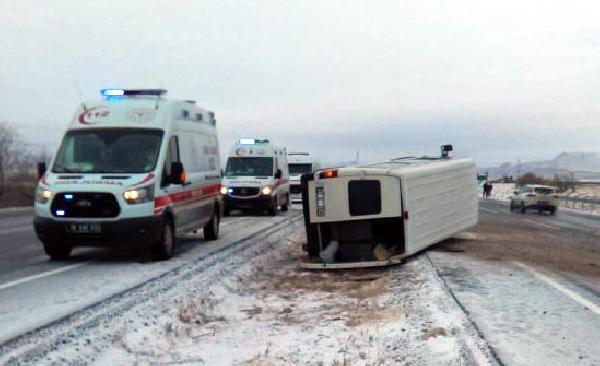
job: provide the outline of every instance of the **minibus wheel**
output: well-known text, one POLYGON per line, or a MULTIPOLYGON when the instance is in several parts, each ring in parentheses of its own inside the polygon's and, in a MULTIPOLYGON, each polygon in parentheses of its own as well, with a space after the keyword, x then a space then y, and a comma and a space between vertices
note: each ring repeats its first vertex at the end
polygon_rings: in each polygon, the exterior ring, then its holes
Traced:
POLYGON ((68 258, 73 248, 74 247, 67 245, 59 245, 48 243, 44 243, 43 247, 45 252, 53 261, 69 259, 68 258))
POLYGON ((162 233, 160 240, 155 244, 154 251, 154 255, 157 260, 166 260, 172 257, 173 253, 174 243, 174 239, 173 226, 170 219, 166 218, 164 221, 162 233))
POLYGON ((218 210, 216 207, 215 210, 211 219, 203 229, 204 231, 204 236, 205 240, 217 240, 219 235, 219 227, 220 219, 218 214, 218 210))

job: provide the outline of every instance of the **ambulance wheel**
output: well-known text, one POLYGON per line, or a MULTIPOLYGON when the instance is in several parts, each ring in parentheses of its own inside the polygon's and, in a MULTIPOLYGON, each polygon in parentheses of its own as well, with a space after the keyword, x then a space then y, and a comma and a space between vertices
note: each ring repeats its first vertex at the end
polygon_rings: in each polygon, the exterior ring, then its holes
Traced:
POLYGON ((220 218, 217 210, 216 208, 211 219, 203 229, 204 233, 204 236, 205 240, 217 240, 219 235, 219 228, 220 218))
POLYGON ((289 195, 286 195, 286 199, 285 203, 281 206, 281 211, 287 211, 289 210, 289 206, 290 200, 289 195))
POLYGON ((174 239, 173 225, 170 219, 166 218, 164 224, 161 237, 159 241, 154 245, 153 251, 154 257, 158 260, 166 260, 172 257, 174 248, 174 239))
POLYGON ((53 243, 44 243, 43 247, 45 252, 50 258, 53 261, 63 260, 68 259, 73 248, 72 246, 66 245, 57 245, 53 243))
POLYGON ((268 214, 272 216, 276 216, 277 214, 277 204, 276 199, 273 199, 271 205, 268 209, 268 214))

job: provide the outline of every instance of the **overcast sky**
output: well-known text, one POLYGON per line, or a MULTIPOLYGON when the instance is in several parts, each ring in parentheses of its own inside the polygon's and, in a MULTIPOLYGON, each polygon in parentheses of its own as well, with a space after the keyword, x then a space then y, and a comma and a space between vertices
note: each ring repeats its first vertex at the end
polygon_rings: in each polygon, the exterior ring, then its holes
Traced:
POLYGON ((441 143, 453 142, 458 153, 474 156, 481 165, 494 165, 507 160, 550 158, 564 150, 600 150, 600 1, 427 1, 222 1, 52 1, 0 0, 0 121, 13 122, 30 142, 54 146, 82 97, 95 98, 102 87, 166 87, 173 98, 192 99, 216 113, 223 151, 238 137, 253 136, 269 137, 292 150, 310 150, 326 161, 351 160, 358 149, 362 160, 386 159, 410 151, 436 151, 441 143))

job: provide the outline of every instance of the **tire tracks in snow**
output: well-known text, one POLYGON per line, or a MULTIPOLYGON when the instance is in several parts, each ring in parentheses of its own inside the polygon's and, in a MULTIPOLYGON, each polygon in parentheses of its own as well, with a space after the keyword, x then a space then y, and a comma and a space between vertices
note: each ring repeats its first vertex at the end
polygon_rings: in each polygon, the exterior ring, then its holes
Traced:
MULTIPOLYGON (((463 303, 458 298, 451 289, 437 267, 429 256, 427 252, 424 252, 420 258, 424 258, 423 262, 430 267, 432 273, 448 296, 456 305, 464 315, 464 327, 470 337, 475 338, 474 346, 478 349, 489 362, 494 363, 500 366, 504 366, 505 365, 494 348, 490 345, 481 329, 474 320, 470 313, 463 303)), ((469 349, 469 345, 464 345, 469 349)))
MULTIPOLYGON (((9 340, 0 346, 0 364, 17 364, 41 361, 44 356, 89 334, 100 327, 108 328, 111 321, 136 307, 157 299, 181 283, 210 269, 217 269, 221 263, 225 267, 227 258, 252 248, 259 241, 268 237, 272 234, 293 225, 303 217, 299 214, 288 216, 263 229, 257 231, 241 239, 232 241, 215 251, 149 279, 135 286, 122 291, 45 325, 9 340)), ((231 270, 230 268, 222 268, 219 273, 223 274, 231 270)), ((110 336, 102 340, 111 343, 110 336)))

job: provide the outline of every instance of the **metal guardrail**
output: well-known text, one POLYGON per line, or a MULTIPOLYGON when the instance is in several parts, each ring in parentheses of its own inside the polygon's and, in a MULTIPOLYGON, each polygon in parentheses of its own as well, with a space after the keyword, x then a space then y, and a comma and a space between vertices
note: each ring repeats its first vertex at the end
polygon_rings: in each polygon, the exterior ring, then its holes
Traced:
POLYGON ((564 207, 569 208, 583 210, 589 210, 593 211, 597 208, 600 209, 600 198, 584 197, 571 197, 566 196, 562 197, 559 197, 564 207))

